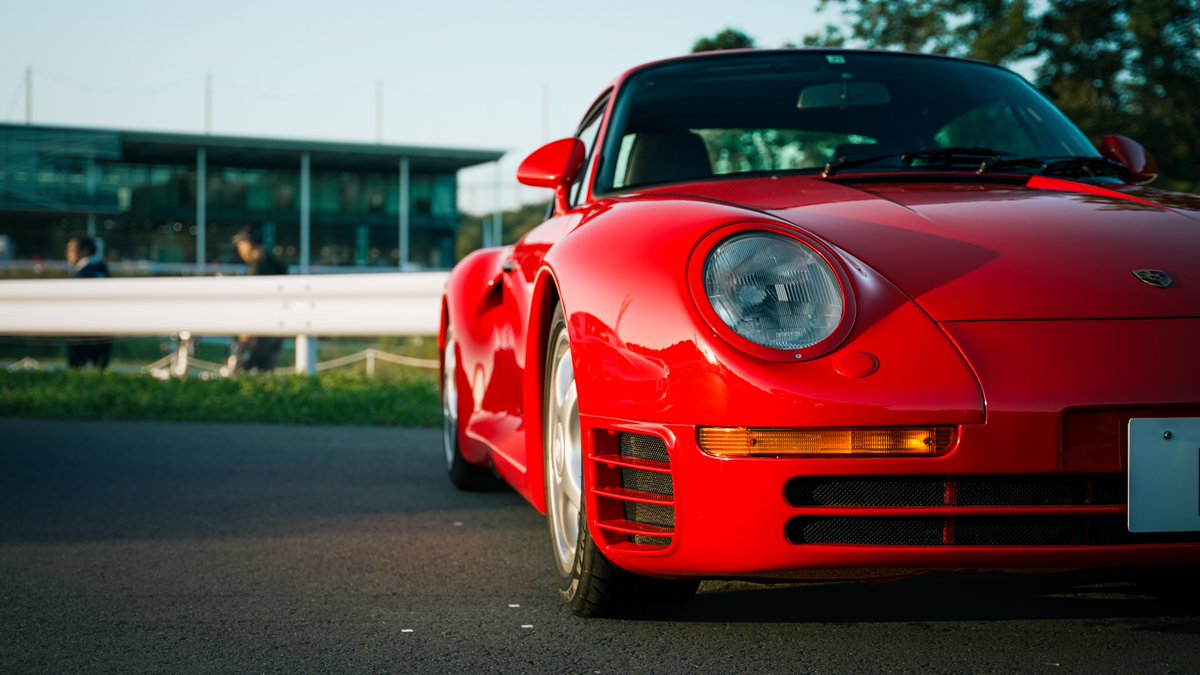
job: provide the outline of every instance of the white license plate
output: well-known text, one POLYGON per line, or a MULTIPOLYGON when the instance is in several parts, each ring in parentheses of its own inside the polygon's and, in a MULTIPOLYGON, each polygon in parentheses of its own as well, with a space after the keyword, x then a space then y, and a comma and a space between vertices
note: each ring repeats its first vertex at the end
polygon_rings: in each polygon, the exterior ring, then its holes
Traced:
POLYGON ((1130 421, 1128 431, 1128 528, 1130 532, 1177 532, 1200 531, 1200 418, 1136 418, 1130 421))

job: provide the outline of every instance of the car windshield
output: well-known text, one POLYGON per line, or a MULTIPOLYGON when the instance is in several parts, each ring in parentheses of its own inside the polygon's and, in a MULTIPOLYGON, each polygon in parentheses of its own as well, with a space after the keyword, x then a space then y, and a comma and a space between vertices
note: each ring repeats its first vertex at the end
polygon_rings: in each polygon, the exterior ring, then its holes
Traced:
POLYGON ((596 185, 596 193, 659 184, 741 174, 792 172, 832 173, 840 168, 873 171, 926 171, 932 168, 972 169, 1002 160, 1009 167, 1031 170, 1065 158, 1097 160, 1099 155, 1077 128, 1023 79, 1007 70, 975 62, 900 53, 795 50, 790 52, 742 53, 663 64, 635 73, 623 85, 606 139, 596 185))

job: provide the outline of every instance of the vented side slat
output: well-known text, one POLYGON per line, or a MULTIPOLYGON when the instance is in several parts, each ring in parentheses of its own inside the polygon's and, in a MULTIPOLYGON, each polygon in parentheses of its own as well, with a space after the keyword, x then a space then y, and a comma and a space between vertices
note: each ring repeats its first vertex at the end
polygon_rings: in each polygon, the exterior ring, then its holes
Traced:
POLYGON ((597 523, 598 527, 603 530, 628 535, 642 535, 646 536, 668 538, 673 536, 673 530, 669 528, 647 525, 626 520, 605 520, 597 523))
POLYGON ((670 457, 664 440, 654 436, 622 432, 618 437, 616 453, 608 452, 589 455, 589 459, 605 469, 601 473, 609 483, 595 486, 589 492, 609 504, 618 503, 625 520, 608 519, 596 521, 602 531, 616 535, 618 544, 636 547, 666 547, 672 543, 675 520, 674 484, 670 466, 670 457))
POLYGON ((631 458, 626 458, 614 455, 594 455, 589 455, 590 460, 610 467, 642 470, 656 473, 671 474, 670 464, 661 462, 631 458))
POLYGON ((632 502, 670 507, 674 507, 674 502, 672 498, 663 495, 619 488, 594 488, 590 491, 597 496, 612 499, 628 502, 632 502))
POLYGON ((618 551, 637 552, 645 552, 648 546, 666 547, 671 544, 671 539, 667 537, 648 537, 639 535, 633 537, 631 542, 614 544, 611 548, 618 551))

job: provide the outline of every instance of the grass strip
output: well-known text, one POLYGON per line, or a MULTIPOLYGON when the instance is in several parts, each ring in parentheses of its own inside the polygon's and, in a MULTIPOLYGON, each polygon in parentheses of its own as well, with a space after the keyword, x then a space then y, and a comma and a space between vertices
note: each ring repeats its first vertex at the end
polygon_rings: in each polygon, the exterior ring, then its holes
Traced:
POLYGON ((148 376, 89 371, 0 371, 0 417, 89 420, 139 420, 232 422, 323 425, 430 426, 440 425, 440 406, 436 384, 427 377, 396 375, 371 379, 361 375, 323 374, 318 377, 294 376, 243 376, 231 379, 188 379, 156 380, 148 376))

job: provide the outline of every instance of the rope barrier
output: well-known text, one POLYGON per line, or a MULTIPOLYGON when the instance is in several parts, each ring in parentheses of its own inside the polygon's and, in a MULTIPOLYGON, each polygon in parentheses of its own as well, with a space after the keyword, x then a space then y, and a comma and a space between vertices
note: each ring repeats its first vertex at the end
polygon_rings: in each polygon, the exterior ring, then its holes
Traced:
MULTIPOLYGON (((413 357, 385 352, 374 348, 369 348, 363 351, 317 363, 315 369, 319 372, 366 362, 368 376, 373 376, 375 363, 379 361, 409 367, 436 370, 441 366, 438 360, 413 357)), ((173 367, 176 362, 176 353, 171 353, 153 362, 140 367, 140 373, 152 373, 173 367)), ((187 360, 187 368, 195 368, 203 371, 222 374, 227 365, 202 360, 189 356, 187 360)), ((26 357, 6 366, 7 371, 28 370, 43 370, 48 368, 31 357, 26 357)), ((273 370, 277 374, 289 374, 295 371, 291 368, 284 367, 273 370)))

